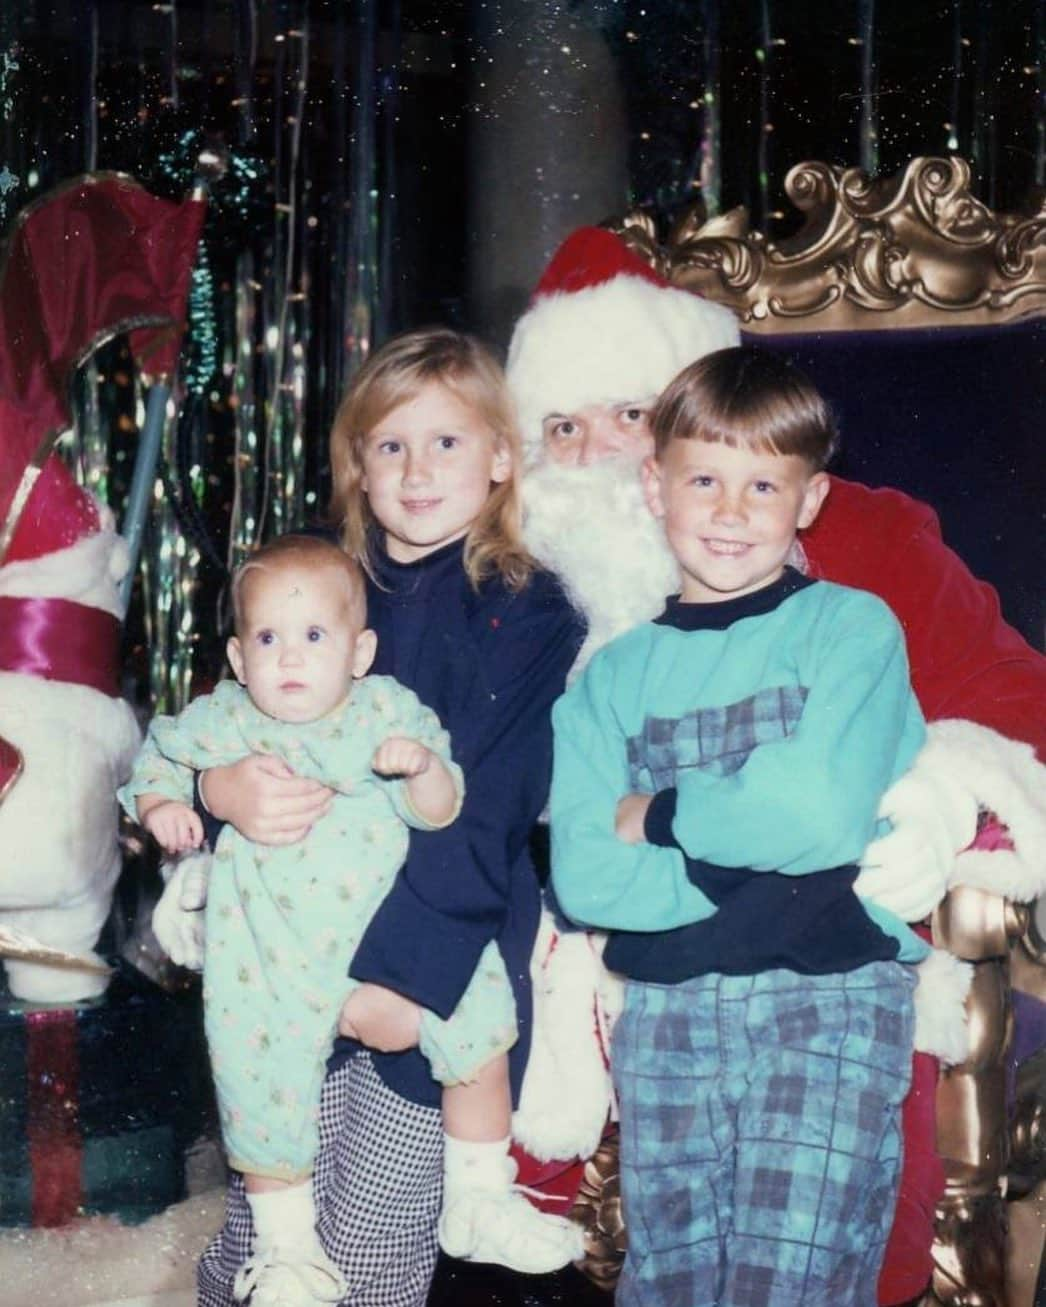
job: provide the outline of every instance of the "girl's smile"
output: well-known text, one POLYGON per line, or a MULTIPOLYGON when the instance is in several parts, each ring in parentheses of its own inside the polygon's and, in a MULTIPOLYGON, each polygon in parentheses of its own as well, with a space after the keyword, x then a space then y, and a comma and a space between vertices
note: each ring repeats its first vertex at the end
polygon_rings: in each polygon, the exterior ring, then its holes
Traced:
POLYGON ((485 420, 447 385, 433 380, 420 389, 414 398, 394 408, 368 434, 363 451, 363 488, 374 516, 385 529, 387 554, 395 561, 412 562, 465 535, 486 503, 492 484, 506 481, 512 469, 509 451, 499 448, 485 420))

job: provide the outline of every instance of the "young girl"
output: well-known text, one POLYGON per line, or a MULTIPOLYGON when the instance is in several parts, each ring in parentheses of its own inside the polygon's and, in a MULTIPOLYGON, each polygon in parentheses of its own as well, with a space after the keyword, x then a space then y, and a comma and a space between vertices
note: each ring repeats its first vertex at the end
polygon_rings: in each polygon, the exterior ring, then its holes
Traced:
MULTIPOLYGON (((486 944, 495 940, 513 986, 520 1034, 507 1059, 511 1093, 517 1094, 529 1043, 528 962, 538 920, 538 888, 526 841, 548 793, 551 758, 550 714, 584 634, 554 579, 536 568, 519 542, 518 437, 501 370, 474 339, 432 328, 390 341, 357 375, 337 415, 332 433, 333 509, 343 544, 368 570, 368 612, 379 643, 374 669, 410 687, 444 722, 465 777, 466 800, 455 824, 443 831, 412 836, 406 864, 357 948, 350 975, 361 983, 342 1009, 342 1033, 324 1086, 314 1184, 320 1238, 347 1280, 352 1304, 419 1307, 425 1300, 436 1260, 443 1146, 436 1085, 416 1048, 421 1007, 447 1018, 462 996, 486 944)), ((512 1243, 522 1197, 510 1190, 514 1169, 508 1155, 509 1089, 503 1084, 496 1123, 448 1108, 443 1241, 453 1254, 485 1261, 494 1243, 512 1243), (500 1221, 474 1221, 476 1190, 502 1193, 500 1221)), ((200 795, 213 814, 260 843, 294 843, 324 810, 330 796, 322 786, 290 776, 276 759, 257 756, 203 775, 200 795)), ((201 1307, 229 1307, 235 1273, 250 1251, 252 1219, 238 1180, 232 1181, 225 1227, 200 1261, 201 1307)))

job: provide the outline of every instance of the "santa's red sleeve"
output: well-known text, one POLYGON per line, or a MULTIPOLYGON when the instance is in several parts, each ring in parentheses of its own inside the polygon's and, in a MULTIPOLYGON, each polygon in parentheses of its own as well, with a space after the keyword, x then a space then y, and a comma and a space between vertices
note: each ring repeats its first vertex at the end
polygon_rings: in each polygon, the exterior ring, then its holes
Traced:
POLYGON ((936 514, 926 505, 894 489, 872 489, 835 477, 819 518, 801 539, 814 576, 872 591, 888 603, 905 630, 914 689, 928 721, 959 717, 994 729, 1006 737, 1032 744, 1041 760, 1046 761, 1046 657, 1034 651, 1002 617, 994 588, 976 579, 955 552, 944 543, 936 514))

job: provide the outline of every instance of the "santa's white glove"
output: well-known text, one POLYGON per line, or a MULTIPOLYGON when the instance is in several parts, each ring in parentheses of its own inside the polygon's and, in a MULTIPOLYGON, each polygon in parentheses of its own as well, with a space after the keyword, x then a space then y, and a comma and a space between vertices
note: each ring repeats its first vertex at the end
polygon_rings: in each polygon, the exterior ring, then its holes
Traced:
POLYGON ((912 768, 884 794, 877 815, 890 820, 893 829, 869 845, 861 859, 861 868, 853 889, 860 898, 870 900, 906 921, 922 921, 940 901, 948 888, 957 854, 971 842, 977 831, 978 804, 975 796, 951 778, 931 740, 918 755, 912 768))
POLYGON ((153 911, 152 924, 157 940, 173 962, 188 969, 199 971, 203 969, 205 937, 205 908, 212 855, 208 852, 193 852, 167 864, 165 869, 170 873, 164 890, 153 911))

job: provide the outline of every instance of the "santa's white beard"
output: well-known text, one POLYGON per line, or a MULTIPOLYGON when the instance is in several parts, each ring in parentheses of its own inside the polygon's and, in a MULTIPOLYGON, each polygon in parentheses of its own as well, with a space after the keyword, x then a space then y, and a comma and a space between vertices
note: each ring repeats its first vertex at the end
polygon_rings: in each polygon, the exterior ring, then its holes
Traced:
POLYGON ((678 566, 667 546, 661 525, 647 509, 639 477, 639 466, 633 459, 616 459, 585 467, 567 467, 549 463, 528 472, 523 481, 524 535, 528 548, 541 563, 559 576, 572 603, 585 617, 590 629, 573 674, 607 641, 662 611, 666 596, 679 590, 678 566))

